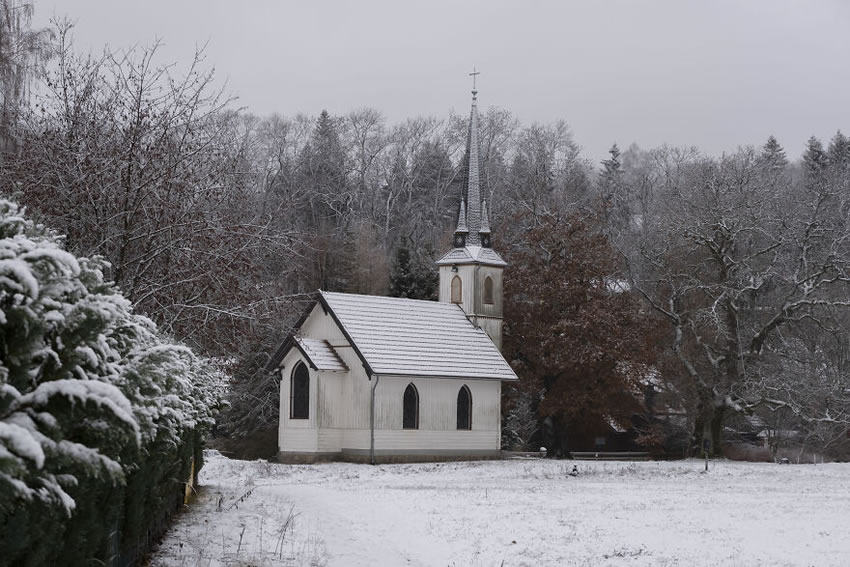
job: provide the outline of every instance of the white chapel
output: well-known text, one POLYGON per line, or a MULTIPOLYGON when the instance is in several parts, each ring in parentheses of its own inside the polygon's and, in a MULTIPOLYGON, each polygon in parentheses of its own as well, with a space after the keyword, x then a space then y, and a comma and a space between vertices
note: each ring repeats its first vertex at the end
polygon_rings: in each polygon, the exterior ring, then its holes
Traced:
POLYGON ((439 301, 429 301, 318 291, 316 303, 308 310, 268 363, 280 377, 279 459, 287 463, 333 459, 379 462, 463 458, 492 458, 500 455, 501 421, 501 384, 518 378, 501 354, 503 270, 507 264, 492 247, 486 203, 481 201, 479 129, 477 93, 474 89, 467 141, 468 173, 452 249, 436 262, 439 270, 439 301))

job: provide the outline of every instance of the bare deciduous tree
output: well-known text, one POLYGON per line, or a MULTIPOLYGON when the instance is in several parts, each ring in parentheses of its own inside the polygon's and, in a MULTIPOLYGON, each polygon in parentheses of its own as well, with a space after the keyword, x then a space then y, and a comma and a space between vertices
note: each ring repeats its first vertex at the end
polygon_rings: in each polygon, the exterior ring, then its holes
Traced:
MULTIPOLYGON (((664 163, 653 203, 639 229, 628 234, 638 245, 620 244, 632 264, 634 286, 669 325, 669 351, 677 362, 683 379, 691 383, 697 395, 697 413, 694 417, 694 444, 710 439, 713 452, 718 450, 725 419, 730 412, 752 413, 787 408, 798 414, 804 423, 846 422, 846 411, 829 410, 821 401, 804 402, 814 390, 823 395, 823 388, 805 388, 803 377, 818 383, 819 372, 798 373, 788 366, 768 372, 771 360, 788 351, 795 340, 810 343, 820 332, 838 326, 837 313, 850 304, 845 300, 850 273, 850 228, 840 211, 846 209, 846 191, 822 178, 810 178, 799 184, 767 175, 757 151, 746 149, 720 159, 691 158, 664 163)), ((832 394, 842 391, 839 384, 832 394)))

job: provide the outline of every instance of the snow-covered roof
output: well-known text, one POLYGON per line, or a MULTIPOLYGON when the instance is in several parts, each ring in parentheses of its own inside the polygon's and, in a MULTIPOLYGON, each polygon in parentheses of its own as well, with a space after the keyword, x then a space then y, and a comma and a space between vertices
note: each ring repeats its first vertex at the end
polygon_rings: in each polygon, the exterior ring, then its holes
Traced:
POLYGON ((312 339, 295 335, 294 340, 300 348, 301 352, 306 356, 313 367, 319 370, 332 371, 348 371, 348 368, 331 345, 325 340, 312 339))
POLYGON ((322 291, 320 297, 367 366, 374 374, 432 376, 516 380, 517 376, 486 333, 472 324, 458 305, 442 302, 327 292, 322 291))
POLYGON ((471 263, 479 263, 498 266, 506 266, 507 264, 496 251, 490 248, 470 245, 462 248, 454 248, 445 254, 441 259, 436 262, 437 265, 445 265, 471 263))

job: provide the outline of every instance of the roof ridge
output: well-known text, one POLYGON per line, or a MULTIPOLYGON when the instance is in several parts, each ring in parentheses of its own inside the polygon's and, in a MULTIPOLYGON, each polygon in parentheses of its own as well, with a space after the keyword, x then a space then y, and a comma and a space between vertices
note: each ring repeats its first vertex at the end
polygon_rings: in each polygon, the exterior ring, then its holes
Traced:
POLYGON ((381 295, 365 294, 342 292, 332 292, 320 290, 320 292, 325 296, 332 295, 365 298, 389 301, 408 302, 415 302, 421 304, 429 304, 450 307, 456 304, 454 304, 435 300, 423 299, 418 299, 397 297, 381 295))

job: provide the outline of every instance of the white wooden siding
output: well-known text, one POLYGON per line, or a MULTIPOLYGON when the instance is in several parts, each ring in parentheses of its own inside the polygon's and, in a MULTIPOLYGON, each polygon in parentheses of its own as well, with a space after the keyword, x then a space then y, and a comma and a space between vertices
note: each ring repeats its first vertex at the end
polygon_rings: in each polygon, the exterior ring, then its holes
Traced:
POLYGON ((301 334, 315 339, 328 340, 350 371, 342 373, 319 373, 319 381, 322 387, 324 415, 319 427, 368 427, 369 382, 360 359, 331 316, 325 313, 321 305, 317 304, 302 326, 301 334))
POLYGON ((495 380, 463 380, 452 378, 415 378, 382 376, 376 394, 376 429, 402 429, 403 406, 402 401, 404 391, 408 384, 413 383, 419 392, 419 430, 447 431, 456 430, 457 422, 457 395, 463 384, 468 387, 472 396, 472 431, 498 431, 500 424, 500 382, 495 380))
POLYGON ((317 423, 317 393, 318 389, 317 372, 310 368, 308 363, 297 349, 293 349, 283 360, 280 372, 280 393, 279 450, 284 451, 315 452, 318 448, 317 423), (300 361, 308 366, 309 380, 309 419, 290 419, 290 395, 292 371, 300 361))
POLYGON ((280 451, 287 452, 305 452, 303 453, 315 452, 319 450, 317 429, 288 429, 283 432, 279 441, 280 445, 280 451))
POLYGON ((376 451, 393 451, 406 450, 421 451, 430 450, 436 453, 443 451, 460 452, 465 450, 474 451, 498 451, 500 447, 500 440, 496 431, 430 431, 429 430, 380 430, 375 432, 375 443, 376 451))
MULTIPOLYGON (((498 451, 500 447, 500 431, 430 431, 421 430, 375 430, 375 444, 376 452, 410 450, 414 452, 431 451, 435 454, 448 451, 461 453, 465 450, 472 451, 498 451)), ((370 450, 370 429, 319 429, 318 434, 318 452, 342 452, 349 451, 363 453, 370 450)))
MULTIPOLYGON (((376 452, 409 450, 414 453, 431 451, 435 453, 473 451, 498 451, 500 447, 501 405, 501 382, 497 380, 464 380, 456 378, 381 376, 376 391, 376 419, 375 442, 376 452), (419 392, 419 430, 402 430, 403 391, 412 381, 419 392), (457 430, 457 394, 464 384, 472 394, 472 431, 457 430)), ((368 451, 370 446, 370 397, 373 381, 369 380, 358 357, 330 316, 318 304, 302 326, 302 334, 311 338, 328 340, 348 367, 348 372, 315 371, 308 365, 310 380, 310 418, 305 420, 290 420, 289 400, 292 369, 304 358, 296 348, 290 351, 281 363, 279 448, 283 452, 318 453, 339 453, 347 450, 359 452, 368 451)))
POLYGON ((343 445, 345 430, 337 428, 323 428, 318 430, 318 451, 326 453, 336 452, 340 452, 343 445))

